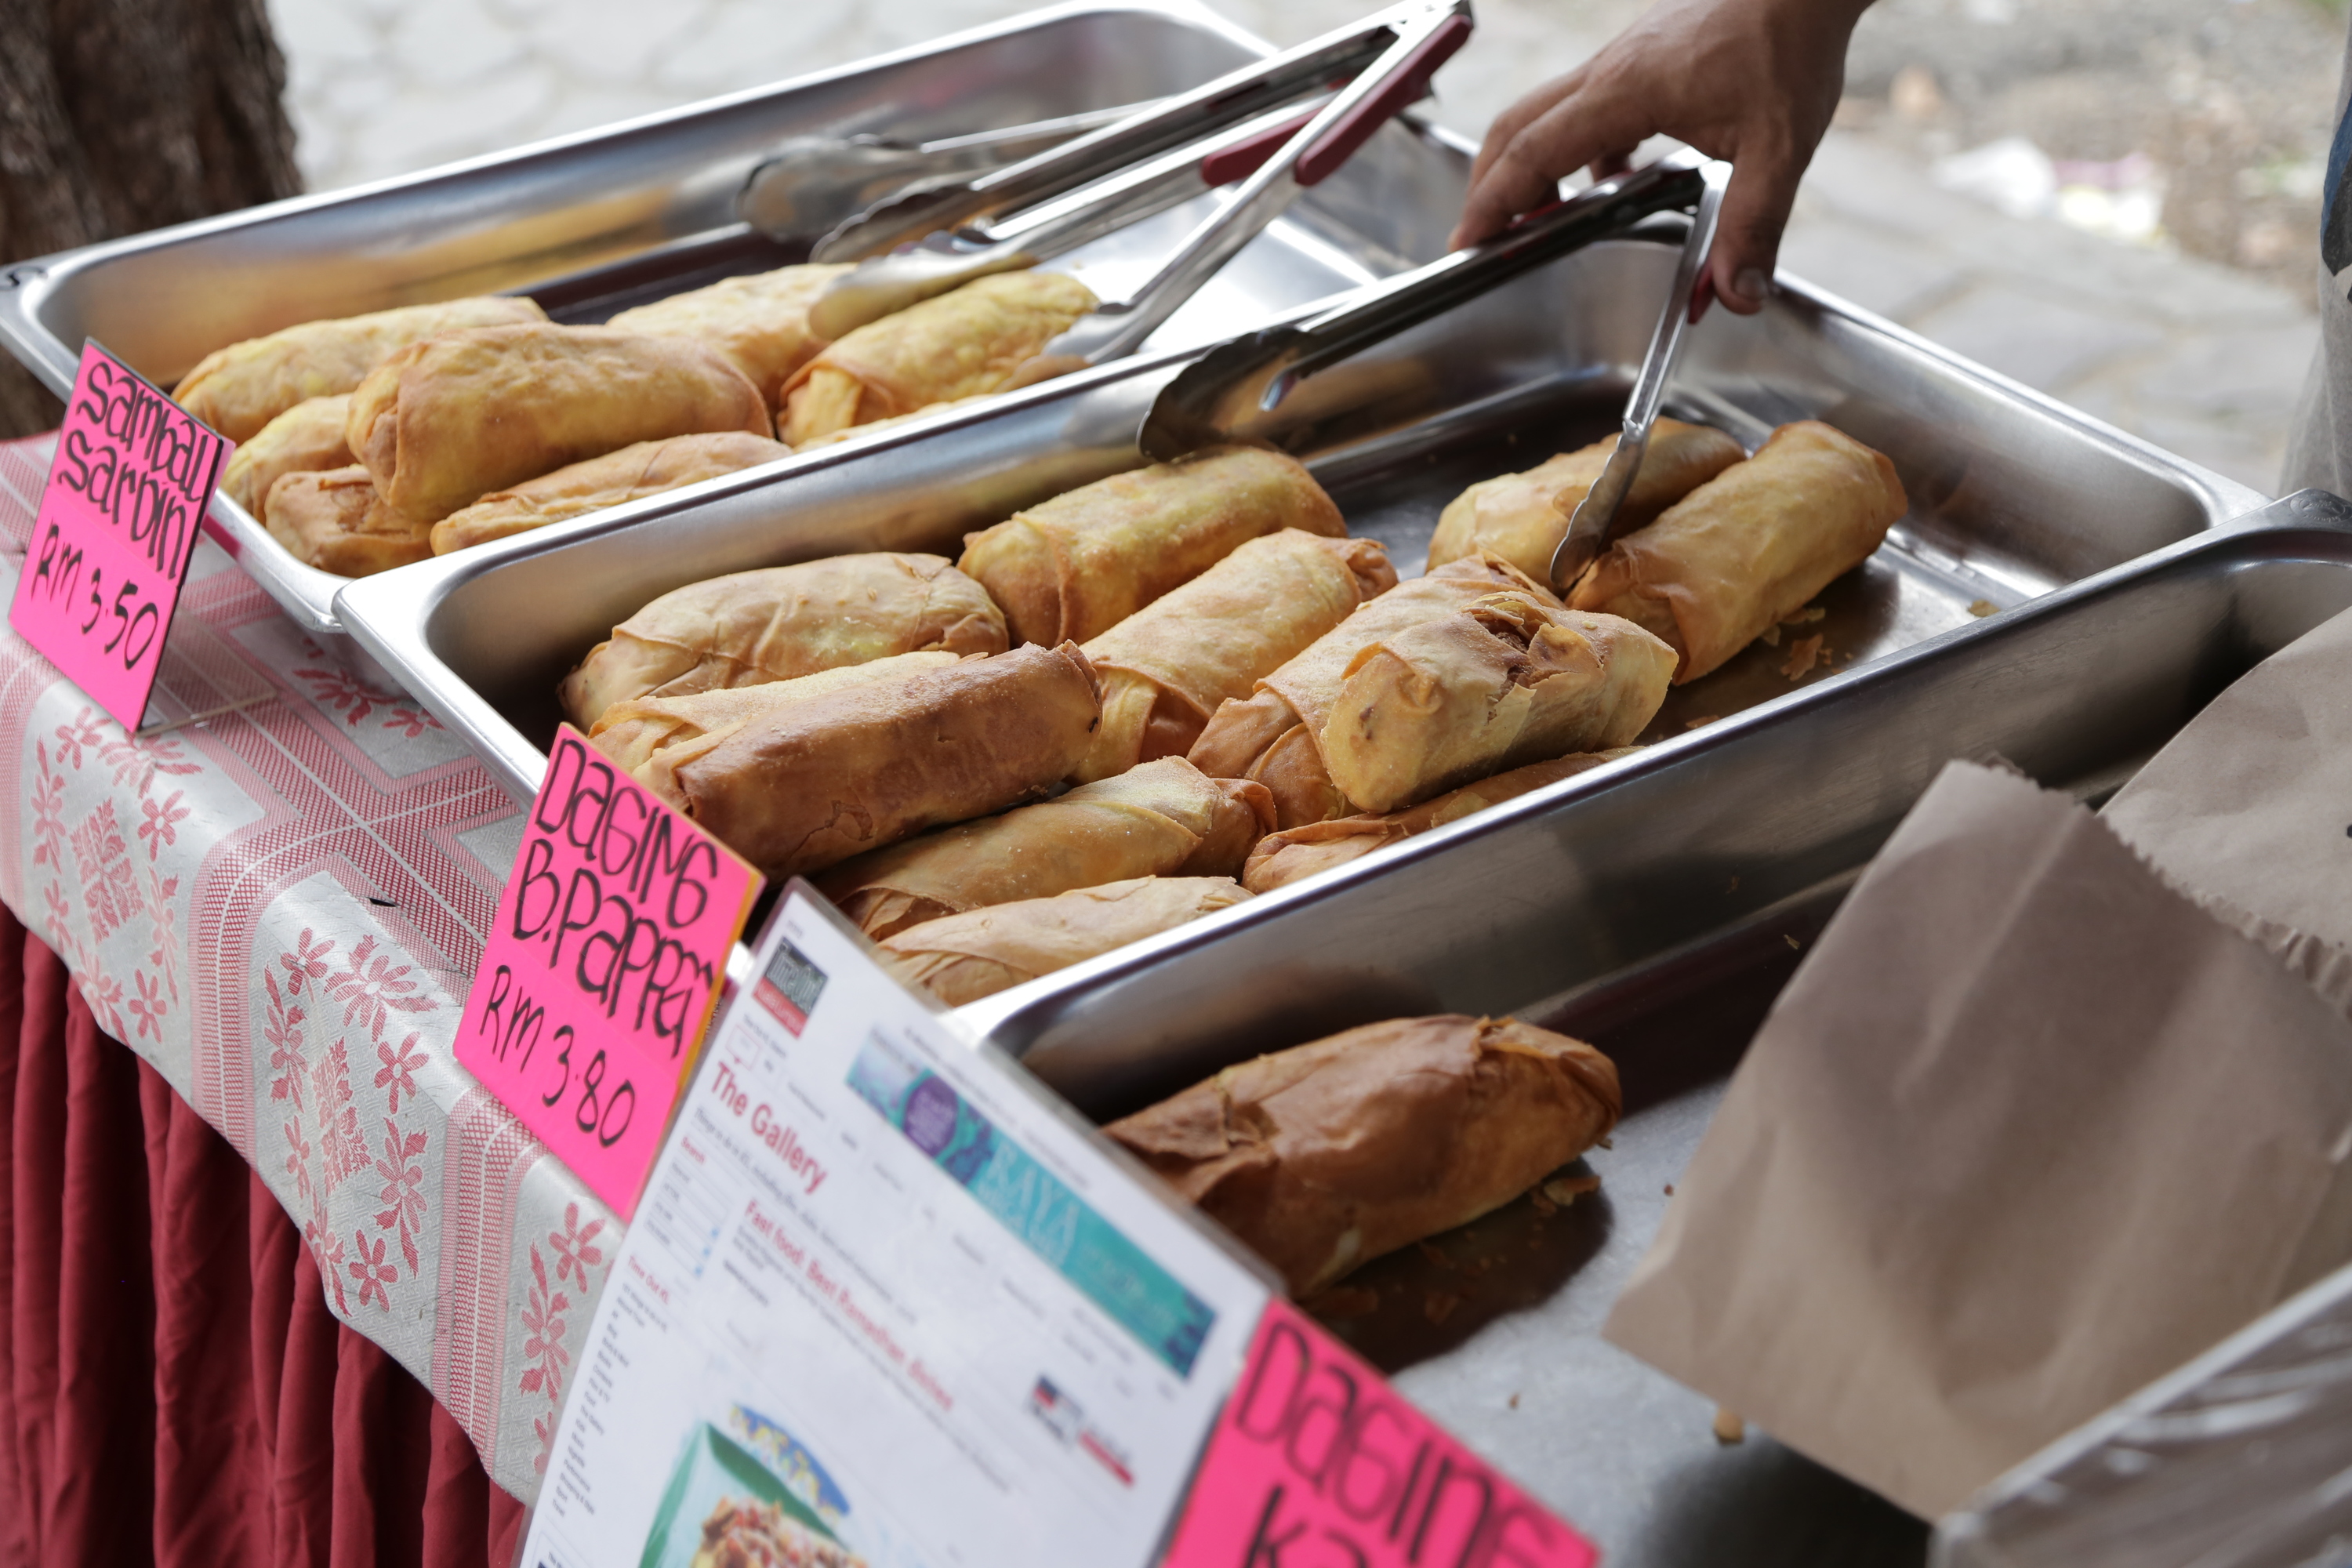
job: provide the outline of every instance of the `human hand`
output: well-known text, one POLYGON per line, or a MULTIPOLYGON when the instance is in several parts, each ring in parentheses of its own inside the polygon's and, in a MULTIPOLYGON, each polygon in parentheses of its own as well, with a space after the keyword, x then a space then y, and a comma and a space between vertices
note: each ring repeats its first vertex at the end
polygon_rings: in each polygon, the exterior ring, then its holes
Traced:
POLYGON ((1476 159, 1454 246, 1472 245, 1502 230, 1514 216, 1554 200, 1560 177, 1590 165, 1597 177, 1622 172, 1636 146, 1652 135, 1666 134, 1733 166, 1710 258, 1715 293, 1732 310, 1749 314, 1762 307, 1799 182, 1835 110, 1843 89, 1844 57, 1853 26, 1870 0, 1659 0, 1637 21, 1584 65, 1530 91, 1495 121, 1476 159))

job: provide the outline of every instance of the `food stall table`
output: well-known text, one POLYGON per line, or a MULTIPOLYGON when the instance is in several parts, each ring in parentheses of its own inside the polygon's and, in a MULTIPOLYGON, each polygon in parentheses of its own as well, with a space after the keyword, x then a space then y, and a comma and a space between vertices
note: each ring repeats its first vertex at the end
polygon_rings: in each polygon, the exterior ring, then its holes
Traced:
MULTIPOLYGON (((122 1351, 152 1321, 155 1554, 230 1562, 225 1531, 307 1560, 302 1542, 331 1528, 339 1563, 365 1537, 397 1560, 466 1561, 457 1543, 509 1534, 537 1482, 572 1356, 619 1228, 609 1212, 453 1061, 450 1046, 520 814, 469 751, 413 701, 367 686, 325 654, 209 542, 195 559, 144 731, 130 737, 12 633, 0 634, 0 758, 21 804, 0 818, 0 896, 23 925, 0 928, 0 1008, 13 1010, 19 1050, 0 1068, 14 1121, 0 1123, 0 1163, 13 1185, 1 1350, 14 1419, 0 1424, 0 1516, 21 1521, 0 1543, 34 1560, 109 1561, 110 1532, 143 1531, 146 1510, 121 1506, 115 1477, 144 1474, 145 1364, 122 1351), (125 1152, 143 1139, 146 1177, 125 1152)), ((12 593, 48 462, 49 439, 0 446, 0 571, 12 593)))

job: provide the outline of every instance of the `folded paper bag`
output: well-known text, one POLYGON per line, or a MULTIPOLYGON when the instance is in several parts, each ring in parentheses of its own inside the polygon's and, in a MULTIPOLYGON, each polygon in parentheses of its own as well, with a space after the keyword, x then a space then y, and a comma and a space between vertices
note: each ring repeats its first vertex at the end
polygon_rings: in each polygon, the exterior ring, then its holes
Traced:
POLYGON ((1677 1191, 1659 1236, 1610 1314, 1606 1338, 1922 1516, 1937 1516, 2052 1440, 2232 1331, 2352 1252, 2352 1026, 2266 953, 2171 890, 2091 813, 2015 775, 1958 763, 1948 767, 1866 872, 1766 1019, 1677 1191))
POLYGON ((2344 1011, 2352 1012, 2352 611, 2335 616, 2257 666, 2213 700, 2135 776, 2102 812, 2111 827, 2211 912, 2273 951, 2344 1011))

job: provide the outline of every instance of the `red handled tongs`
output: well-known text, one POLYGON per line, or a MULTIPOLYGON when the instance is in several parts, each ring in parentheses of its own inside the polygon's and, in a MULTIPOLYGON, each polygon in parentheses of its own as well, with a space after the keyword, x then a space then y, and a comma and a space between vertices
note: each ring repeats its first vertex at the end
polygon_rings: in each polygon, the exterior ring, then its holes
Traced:
POLYGON ((1023 162, 970 179, 904 193, 843 224, 816 246, 814 260, 866 260, 834 283, 811 309, 811 328, 828 339, 982 276, 1027 268, 1227 184, 1239 184, 1128 300, 1104 305, 1054 342, 1041 358, 1066 370, 1129 353, 1220 268, 1307 189, 1331 174, 1389 119, 1426 94, 1430 75, 1466 41, 1473 26, 1469 0, 1414 0, 1249 67, 1023 162))

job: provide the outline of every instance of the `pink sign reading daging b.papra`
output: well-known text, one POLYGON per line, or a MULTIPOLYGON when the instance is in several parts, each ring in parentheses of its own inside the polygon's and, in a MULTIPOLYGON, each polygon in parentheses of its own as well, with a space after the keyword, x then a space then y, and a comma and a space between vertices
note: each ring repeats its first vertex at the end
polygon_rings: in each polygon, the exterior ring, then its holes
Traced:
POLYGON ((1262 1317, 1243 1372, 1218 1421, 1163 1568, 1591 1568, 1598 1557, 1591 1545, 1421 1414, 1371 1368, 1278 1296, 1262 1317))
POLYGON ((13 628, 127 730, 137 730, 160 668, 162 651, 213 489, 232 445, 92 342, 86 342, 8 618, 13 628))
POLYGON ((619 769, 569 724, 560 728, 460 1023, 457 1058, 623 1218, 629 1218, 710 1015, 732 949, 763 879, 751 867, 619 769))

